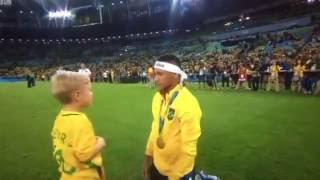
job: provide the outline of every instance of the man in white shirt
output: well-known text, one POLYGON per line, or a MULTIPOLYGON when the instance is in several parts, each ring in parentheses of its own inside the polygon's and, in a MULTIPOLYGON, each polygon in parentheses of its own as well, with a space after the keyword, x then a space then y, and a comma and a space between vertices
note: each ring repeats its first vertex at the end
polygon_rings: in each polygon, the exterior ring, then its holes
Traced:
POLYGON ((78 71, 79 73, 84 74, 90 77, 91 73, 91 72, 87 67, 86 69, 85 63, 84 65, 82 62, 81 67, 78 71))
POLYGON ((105 71, 102 73, 103 79, 104 80, 102 81, 107 82, 108 75, 107 71, 105 71))
POLYGON ((63 67, 64 66, 59 66, 58 71, 57 69, 56 73, 59 74, 65 71, 63 67))

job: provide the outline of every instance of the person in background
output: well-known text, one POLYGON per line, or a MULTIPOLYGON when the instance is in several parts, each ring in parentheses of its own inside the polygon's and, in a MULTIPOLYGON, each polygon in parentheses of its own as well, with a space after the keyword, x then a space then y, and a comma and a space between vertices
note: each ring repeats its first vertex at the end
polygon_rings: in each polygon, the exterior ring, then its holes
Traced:
POLYGON ((115 83, 116 75, 115 70, 113 69, 111 69, 110 74, 110 83, 115 83))
POLYGON ((198 79, 199 88, 201 88, 201 84, 202 84, 204 88, 205 86, 205 75, 206 69, 205 65, 202 65, 199 70, 199 74, 198 79))
POLYGON ((222 72, 223 70, 222 77, 222 88, 223 88, 225 87, 225 83, 227 88, 228 87, 229 89, 229 85, 231 73, 231 66, 230 66, 226 64, 223 66, 222 72))
POLYGON ((36 85, 35 82, 36 81, 35 74, 29 69, 28 68, 26 77, 27 81, 27 87, 30 88, 34 87, 36 85))
POLYGON ((108 80, 108 70, 107 70, 102 73, 103 81, 103 82, 107 82, 108 80))
POLYGON ((270 75, 268 79, 267 91, 271 91, 269 90, 273 89, 277 92, 279 92, 280 88, 279 90, 279 75, 280 69, 281 71, 279 64, 278 66, 277 61, 273 60, 272 63, 272 64, 269 68, 270 75))
POLYGON ((291 88, 293 92, 301 92, 302 88, 302 82, 305 69, 305 65, 303 64, 301 60, 298 60, 295 64, 293 68, 293 75, 292 84, 292 88, 291 88))
POLYGON ((231 82, 231 86, 232 88, 236 88, 236 87, 238 80, 238 67, 236 63, 232 63, 231 68, 231 77, 232 81, 231 82))
POLYGON ((282 56, 281 65, 280 63, 281 68, 284 73, 284 80, 285 90, 290 90, 291 88, 293 74, 290 71, 292 68, 287 57, 284 55, 282 56))
POLYGON ((79 73, 84 74, 88 76, 90 79, 91 73, 90 69, 87 68, 84 63, 81 63, 80 68, 78 71, 79 73))
POLYGON ((150 88, 153 88, 154 86, 154 68, 151 66, 149 66, 148 71, 148 81, 150 88))
POLYGON ((238 73, 238 80, 236 88, 237 90, 241 87, 243 87, 248 90, 249 89, 247 79, 247 70, 242 63, 239 64, 238 73))
POLYGON ((258 62, 254 63, 251 63, 248 71, 249 71, 252 78, 251 81, 251 90, 256 91, 259 89, 259 81, 260 79, 259 66, 258 62))

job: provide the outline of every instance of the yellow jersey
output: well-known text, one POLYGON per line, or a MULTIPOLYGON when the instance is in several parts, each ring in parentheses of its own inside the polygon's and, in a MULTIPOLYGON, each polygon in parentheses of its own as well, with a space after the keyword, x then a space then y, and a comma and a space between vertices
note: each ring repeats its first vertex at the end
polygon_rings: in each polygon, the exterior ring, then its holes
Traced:
POLYGON ((59 166, 59 170, 61 174, 60 180, 83 180, 81 179, 100 180, 101 178, 98 169, 102 167, 102 158, 101 154, 96 156, 91 159, 95 152, 96 138, 92 124, 84 113, 76 112, 65 111, 61 111, 56 118, 51 134, 53 139, 53 144, 54 150, 53 154, 59 166))
POLYGON ((154 69, 151 67, 149 67, 148 70, 148 74, 149 78, 153 78, 154 76, 154 69))
POLYGON ((280 66, 278 65, 273 65, 270 67, 271 73, 271 77, 278 77, 279 71, 280 73, 280 66))
POLYGON ((304 73, 305 67, 306 66, 300 65, 296 65, 294 68, 294 76, 296 76, 302 78, 304 73))
POLYGON ((152 109, 153 119, 152 126, 147 145, 145 154, 153 157, 153 162, 158 171, 163 175, 168 176, 170 180, 178 180, 193 170, 197 153, 197 141, 201 134, 200 122, 202 114, 198 101, 187 88, 178 85, 163 97, 159 92, 155 94, 152 104, 152 109), (158 143, 160 138, 163 143, 164 147, 158 143), (161 123, 160 117, 164 121, 161 123))

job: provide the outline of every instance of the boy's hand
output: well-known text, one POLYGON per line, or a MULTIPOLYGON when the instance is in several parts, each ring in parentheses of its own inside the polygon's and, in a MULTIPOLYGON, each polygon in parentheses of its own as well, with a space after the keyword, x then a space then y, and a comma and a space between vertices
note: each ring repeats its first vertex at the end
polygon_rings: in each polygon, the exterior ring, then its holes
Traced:
POLYGON ((97 145, 99 148, 100 149, 104 148, 106 145, 105 139, 101 137, 97 136, 97 145))

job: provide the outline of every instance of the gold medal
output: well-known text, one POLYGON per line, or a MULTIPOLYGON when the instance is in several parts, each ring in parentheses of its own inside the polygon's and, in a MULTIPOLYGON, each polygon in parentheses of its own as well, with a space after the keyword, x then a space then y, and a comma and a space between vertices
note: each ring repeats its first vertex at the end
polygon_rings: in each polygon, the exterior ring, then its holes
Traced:
POLYGON ((157 139, 157 146, 161 149, 163 149, 165 147, 165 143, 162 137, 160 135, 157 139))

